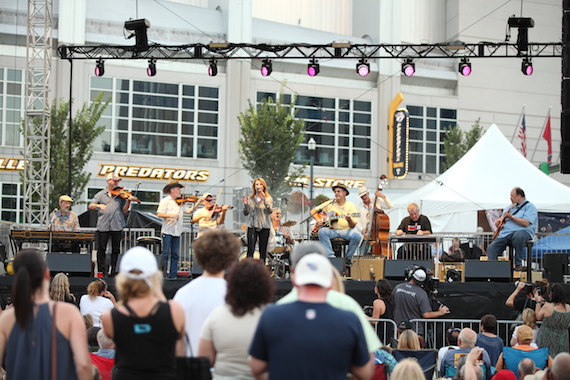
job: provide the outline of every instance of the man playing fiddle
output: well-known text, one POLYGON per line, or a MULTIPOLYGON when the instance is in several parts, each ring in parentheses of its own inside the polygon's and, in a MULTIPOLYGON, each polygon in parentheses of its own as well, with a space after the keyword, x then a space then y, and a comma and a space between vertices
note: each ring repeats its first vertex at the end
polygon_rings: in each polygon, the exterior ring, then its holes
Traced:
POLYGON ((219 213, 215 208, 216 204, 211 193, 206 193, 203 195, 204 203, 204 207, 196 212, 190 223, 198 223, 198 239, 205 231, 214 230, 224 224, 226 213, 230 206, 226 205, 217 206, 220 208, 219 213))
POLYGON ((163 269, 166 274, 165 278, 176 278, 178 269, 178 264, 180 241, 183 223, 183 213, 191 214, 203 200, 202 198, 195 202, 194 207, 190 208, 186 202, 176 202, 181 196, 181 190, 184 186, 176 181, 170 181, 163 189, 163 194, 169 194, 160 201, 157 211, 157 216, 162 219, 161 235, 162 242, 163 269), (170 261, 170 268, 168 265, 170 261))
POLYGON ((113 192, 117 192, 118 186, 121 179, 117 173, 109 173, 106 177, 107 183, 107 187, 96 194, 87 208, 91 210, 98 210, 97 230, 98 236, 97 263, 99 272, 105 273, 106 263, 106 248, 110 236, 112 242, 111 265, 111 276, 115 277, 116 273, 118 256, 120 252, 120 244, 125 223, 124 214, 128 212, 132 200, 136 200, 136 197, 129 195, 125 198, 118 195, 113 195, 113 192))
MULTIPOLYGON (((54 210, 50 215, 50 231, 79 231, 80 226, 77 214, 70 210, 73 199, 67 195, 61 195, 59 198, 59 210, 54 210)), ((75 252, 79 254, 80 248, 78 243, 54 243, 52 246, 52 252, 75 252)))
POLYGON ((336 238, 343 238, 349 242, 346 254, 348 259, 347 266, 351 266, 351 259, 362 241, 363 236, 356 227, 357 223, 358 210, 352 202, 346 200, 346 196, 350 194, 344 183, 332 186, 335 198, 331 201, 325 202, 326 206, 320 205, 311 210, 311 214, 317 219, 317 227, 323 227, 323 221, 318 219, 319 211, 322 210, 328 213, 330 219, 332 220, 330 228, 319 228, 318 233, 319 240, 325 247, 329 258, 335 257, 332 246, 331 239, 336 238))

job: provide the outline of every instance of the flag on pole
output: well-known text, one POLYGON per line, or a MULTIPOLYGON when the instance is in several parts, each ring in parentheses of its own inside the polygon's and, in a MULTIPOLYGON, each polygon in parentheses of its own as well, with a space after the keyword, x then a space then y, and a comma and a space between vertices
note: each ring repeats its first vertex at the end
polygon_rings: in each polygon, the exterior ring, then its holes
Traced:
POLYGON ((551 123, 550 112, 549 112, 546 123, 544 131, 542 137, 546 140, 548 147, 548 165, 551 166, 552 162, 552 148, 551 127, 551 123))
POLYGON ((523 113, 518 134, 518 136, 521 140, 521 146, 520 150, 524 157, 526 157, 526 129, 525 114, 523 113))

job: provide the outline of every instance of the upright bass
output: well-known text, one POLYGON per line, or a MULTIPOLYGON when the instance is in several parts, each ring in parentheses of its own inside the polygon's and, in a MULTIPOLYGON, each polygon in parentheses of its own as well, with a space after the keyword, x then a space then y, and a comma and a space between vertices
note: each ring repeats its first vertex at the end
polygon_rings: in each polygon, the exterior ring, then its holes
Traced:
MULTIPOLYGON (((389 256, 388 238, 389 238, 390 221, 388 215, 386 215, 384 211, 376 206, 376 201, 377 197, 375 195, 373 205, 373 211, 371 217, 371 229, 370 229, 372 245, 372 255, 380 255, 389 256)), ((381 175, 379 184, 377 190, 381 190, 387 183, 387 179, 386 175, 381 175)))

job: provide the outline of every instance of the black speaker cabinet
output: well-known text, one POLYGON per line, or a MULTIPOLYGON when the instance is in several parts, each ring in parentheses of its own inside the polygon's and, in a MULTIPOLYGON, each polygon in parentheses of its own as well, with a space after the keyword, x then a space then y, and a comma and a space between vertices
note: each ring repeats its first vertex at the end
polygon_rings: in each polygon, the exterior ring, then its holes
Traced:
POLYGON ((409 267, 413 265, 417 265, 425 267, 426 269, 433 270, 431 260, 385 260, 384 277, 385 279, 396 280, 405 280, 405 270, 409 267))
POLYGON ((508 282, 512 281, 511 261, 491 261, 469 260, 465 260, 464 273, 465 281, 483 281, 504 282, 508 282))
POLYGON ((46 262, 52 276, 60 272, 62 272, 69 276, 74 276, 89 277, 91 274, 91 255, 85 254, 72 254, 50 253, 46 253, 46 262))
POLYGON ((557 282, 562 283, 563 281, 563 275, 568 274, 568 253, 545 253, 544 256, 544 261, 543 263, 545 271, 545 276, 552 284, 557 282))
POLYGON ((346 258, 342 257, 337 257, 333 258, 329 258, 329 259, 331 262, 331 263, 341 274, 345 272, 346 268, 346 258))

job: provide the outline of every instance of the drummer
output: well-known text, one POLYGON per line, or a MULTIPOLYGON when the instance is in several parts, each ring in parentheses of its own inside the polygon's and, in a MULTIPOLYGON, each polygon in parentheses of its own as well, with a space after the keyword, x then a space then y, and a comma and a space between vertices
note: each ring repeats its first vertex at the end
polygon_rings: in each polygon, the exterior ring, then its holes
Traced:
POLYGON ((282 211, 278 208, 273 208, 272 214, 270 215, 272 223, 272 226, 275 231, 276 237, 276 252, 280 248, 283 250, 285 255, 290 253, 295 242, 294 236, 289 227, 283 225, 281 221, 282 217, 282 211))

